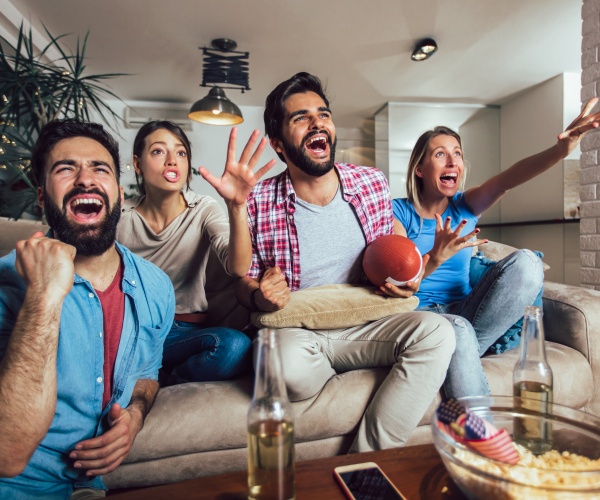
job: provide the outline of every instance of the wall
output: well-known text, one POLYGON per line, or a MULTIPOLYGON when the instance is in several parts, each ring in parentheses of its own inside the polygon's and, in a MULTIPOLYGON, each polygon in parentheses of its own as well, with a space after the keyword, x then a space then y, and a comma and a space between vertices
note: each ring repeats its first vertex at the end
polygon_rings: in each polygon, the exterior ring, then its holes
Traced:
MULTIPOLYGON (((542 151, 555 143, 557 134, 580 112, 577 96, 579 88, 579 74, 562 74, 519 94, 501 106, 500 119, 500 148, 501 170, 506 170, 519 160, 542 151)), ((573 195, 567 194, 573 190, 568 181, 578 163, 579 151, 577 148, 566 160, 560 162, 541 175, 507 193, 499 203, 501 224, 531 221, 563 220, 567 211, 572 218, 573 195)), ((499 229, 499 240, 507 245, 541 251, 545 254, 544 261, 551 266, 546 272, 546 280, 576 285, 580 284, 578 249, 578 223, 557 223, 551 224, 530 224, 523 226, 502 225, 499 229)))
MULTIPOLYGON (((600 133, 594 132, 588 134, 581 142, 581 228, 580 245, 582 266, 581 271, 581 286, 600 290, 600 192, 600 166, 598 154, 600 149, 600 133)), ((600 41, 600 0, 584 0, 582 10, 582 78, 581 101, 585 102, 591 98, 599 95, 600 69, 599 49, 600 41)))
MULTIPOLYGON (((459 128, 458 132, 461 137, 467 169, 466 189, 480 185, 488 179, 500 172, 500 107, 483 109, 479 111, 459 128)), ((480 220, 480 224, 496 223, 500 222, 500 205, 496 204, 483 214, 480 220)), ((491 239, 495 236, 486 236, 491 239)))
MULTIPOLYGON (((524 92, 502 106, 500 119, 501 169, 505 170, 521 159, 543 150, 554 144, 557 133, 563 130, 564 123, 563 114, 563 79, 561 75, 524 92)), ((564 205, 563 190, 563 167, 562 162, 540 176, 508 192, 502 200, 500 213, 502 222, 508 222, 562 218, 564 205)))

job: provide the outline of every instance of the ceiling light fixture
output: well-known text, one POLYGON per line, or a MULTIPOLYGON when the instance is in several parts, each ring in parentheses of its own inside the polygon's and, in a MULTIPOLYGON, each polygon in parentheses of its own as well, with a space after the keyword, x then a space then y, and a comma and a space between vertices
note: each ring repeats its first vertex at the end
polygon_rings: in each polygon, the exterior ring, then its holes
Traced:
POLYGON ((211 48, 202 47, 204 60, 203 67, 203 79, 200 86, 207 87, 212 87, 207 96, 193 104, 188 115, 190 119, 202 123, 214 125, 235 125, 243 122, 243 117, 239 107, 227 98, 223 89, 237 89, 242 91, 249 90, 248 63, 249 53, 236 51, 237 43, 231 39, 222 38, 213 40, 211 48))
POLYGON ((425 38, 417 43, 411 57, 412 61, 422 61, 427 59, 433 55, 438 49, 437 44, 432 38, 425 38))

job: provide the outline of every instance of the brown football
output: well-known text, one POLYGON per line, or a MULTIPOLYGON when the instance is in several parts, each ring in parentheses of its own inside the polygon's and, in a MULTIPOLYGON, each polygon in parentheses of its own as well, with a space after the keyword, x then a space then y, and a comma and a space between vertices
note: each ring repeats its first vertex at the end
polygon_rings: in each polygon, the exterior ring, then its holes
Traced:
POLYGON ((408 281, 413 281, 420 275, 422 264, 422 257, 416 245, 406 237, 398 235, 386 235, 373 240, 366 248, 363 257, 363 269, 370 282, 379 287, 389 282, 397 286, 405 286, 408 281))

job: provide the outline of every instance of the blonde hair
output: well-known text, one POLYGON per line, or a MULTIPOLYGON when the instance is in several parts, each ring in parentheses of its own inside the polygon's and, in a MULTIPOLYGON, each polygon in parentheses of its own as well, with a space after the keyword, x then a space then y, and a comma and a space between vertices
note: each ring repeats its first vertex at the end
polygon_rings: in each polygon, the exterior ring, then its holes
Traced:
MULTIPOLYGON (((420 218, 423 186, 423 179, 416 175, 416 169, 422 163, 423 159, 429 148, 430 141, 435 137, 442 135, 447 135, 455 138, 462 150, 462 144, 460 136, 450 128, 443 126, 436 126, 434 129, 424 132, 417 141, 413 149, 410 157, 407 175, 406 186, 408 201, 413 204, 417 213, 420 218)), ((459 190, 464 190, 466 178, 466 164, 460 181, 459 190)))

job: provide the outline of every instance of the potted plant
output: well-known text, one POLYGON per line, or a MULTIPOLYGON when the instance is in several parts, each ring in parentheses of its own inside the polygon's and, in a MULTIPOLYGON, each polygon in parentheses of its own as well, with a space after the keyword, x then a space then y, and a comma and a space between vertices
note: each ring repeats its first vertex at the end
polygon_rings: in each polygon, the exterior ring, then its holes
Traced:
POLYGON ((21 24, 15 47, 3 38, 0 44, 0 216, 18 219, 27 212, 31 218, 42 218, 37 202, 37 189, 30 167, 31 150, 43 125, 52 119, 72 118, 90 121, 90 112, 94 112, 106 123, 115 123, 119 118, 103 100, 104 97, 119 98, 103 84, 104 80, 124 75, 120 73, 88 75, 84 77, 84 64, 88 33, 81 44, 78 37, 75 53, 67 52, 62 45, 62 40, 66 35, 55 37, 44 27, 49 40, 48 44, 39 52, 35 50, 31 29, 27 32, 21 24), (51 53, 59 54, 52 59, 51 53))

